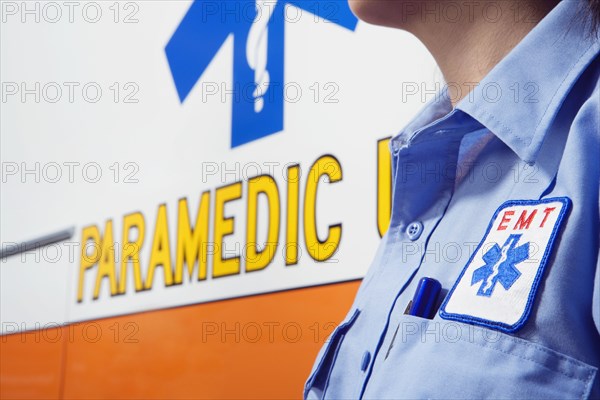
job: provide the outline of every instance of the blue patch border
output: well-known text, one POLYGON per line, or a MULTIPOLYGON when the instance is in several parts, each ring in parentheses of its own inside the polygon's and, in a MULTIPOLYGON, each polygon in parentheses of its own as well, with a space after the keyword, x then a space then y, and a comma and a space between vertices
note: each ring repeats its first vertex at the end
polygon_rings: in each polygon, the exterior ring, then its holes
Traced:
POLYGON ((568 197, 558 197, 539 200, 509 200, 502 204, 495 212, 490 222, 483 238, 472 255, 440 307, 440 317, 447 320, 452 320, 487 327, 509 333, 515 332, 523 326, 529 317, 538 287, 544 272, 546 268, 547 260, 553 247, 554 242, 562 225, 562 221, 567 213, 571 208, 572 202, 568 197), (501 211, 508 207, 521 205, 525 205, 529 206, 549 203, 560 202, 564 205, 559 215, 549 239, 548 245, 543 255, 536 275, 522 316, 516 323, 512 325, 463 314, 448 313, 445 309, 447 304, 466 271, 491 231, 494 222, 501 211))

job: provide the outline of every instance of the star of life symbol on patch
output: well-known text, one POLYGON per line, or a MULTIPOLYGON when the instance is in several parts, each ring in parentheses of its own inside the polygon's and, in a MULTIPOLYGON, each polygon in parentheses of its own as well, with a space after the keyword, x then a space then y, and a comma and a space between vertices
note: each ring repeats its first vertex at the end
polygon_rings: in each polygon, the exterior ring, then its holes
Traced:
POLYGON ((481 282, 477 295, 490 297, 494 291, 497 283, 501 284, 505 290, 509 290, 522 273, 516 268, 516 264, 523 262, 529 258, 529 252, 530 242, 519 245, 517 245, 522 235, 520 234, 511 234, 501 248, 496 242, 483 256, 483 260, 487 263, 473 272, 471 286, 481 282))
POLYGON ((441 318, 489 327, 506 332, 513 332, 522 327, 529 318, 540 283, 545 278, 545 268, 561 268, 565 265, 549 265, 549 261, 571 202, 566 196, 540 200, 513 200, 505 202, 495 212, 478 246, 460 273, 441 306, 440 311, 441 318))

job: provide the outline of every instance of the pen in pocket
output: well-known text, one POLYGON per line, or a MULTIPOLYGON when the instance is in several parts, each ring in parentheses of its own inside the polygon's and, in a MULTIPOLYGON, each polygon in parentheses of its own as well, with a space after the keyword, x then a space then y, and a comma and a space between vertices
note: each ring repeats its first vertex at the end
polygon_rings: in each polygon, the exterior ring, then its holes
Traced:
MULTIPOLYGON (((420 280, 412 300, 408 304, 405 310, 404 314, 412 315, 423 318, 431 319, 435 313, 435 308, 439 294, 441 291, 441 283, 432 278, 425 277, 420 280)), ((395 341, 399 326, 398 326, 395 331, 387 351, 384 359, 387 359, 395 341)))

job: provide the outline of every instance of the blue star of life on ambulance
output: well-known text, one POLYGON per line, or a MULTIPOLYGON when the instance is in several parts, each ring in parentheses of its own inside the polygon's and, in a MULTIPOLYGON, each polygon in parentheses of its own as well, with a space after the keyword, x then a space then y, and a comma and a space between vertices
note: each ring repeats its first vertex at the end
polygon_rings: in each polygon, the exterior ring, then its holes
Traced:
POLYGON ((530 242, 517 246, 522 234, 511 234, 501 248, 495 243, 482 257, 486 264, 473 272, 471 285, 482 282, 476 295, 490 297, 498 282, 508 291, 520 276, 521 272, 516 268, 516 264, 518 264, 529 258, 529 250, 530 242))
POLYGON ((234 64, 233 69, 231 146, 235 147, 281 131, 284 124, 284 43, 285 21, 294 19, 297 14, 285 12, 287 4, 309 12, 329 22, 353 31, 357 24, 357 19, 350 10, 346 0, 194 0, 180 24, 166 46, 165 51, 180 102, 184 102, 228 37, 233 36, 233 49, 234 64))

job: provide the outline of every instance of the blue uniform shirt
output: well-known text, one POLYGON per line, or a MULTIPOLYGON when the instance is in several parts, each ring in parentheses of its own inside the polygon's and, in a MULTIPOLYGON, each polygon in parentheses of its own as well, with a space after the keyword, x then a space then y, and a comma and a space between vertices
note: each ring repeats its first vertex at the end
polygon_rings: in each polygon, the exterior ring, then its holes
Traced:
POLYGON ((600 396, 600 276, 599 272, 600 178, 600 41, 592 35, 579 1, 561 1, 453 110, 444 94, 431 103, 399 134, 391 139, 393 188, 391 224, 360 287, 353 306, 318 354, 304 391, 305 398, 349 399, 354 398, 583 398, 600 396), (432 277, 443 285, 433 320, 404 314, 421 277, 432 277))

